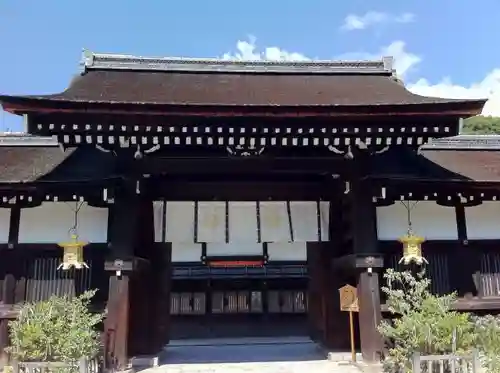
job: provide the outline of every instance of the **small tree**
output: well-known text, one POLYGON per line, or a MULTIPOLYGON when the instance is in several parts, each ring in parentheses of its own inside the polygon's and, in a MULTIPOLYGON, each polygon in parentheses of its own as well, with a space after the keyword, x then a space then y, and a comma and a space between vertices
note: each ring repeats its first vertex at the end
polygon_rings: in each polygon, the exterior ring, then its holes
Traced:
POLYGON ((54 296, 45 301, 25 304, 21 309, 17 319, 9 323, 11 346, 6 350, 18 361, 64 362, 73 365, 81 358, 93 358, 98 353, 100 345, 100 336, 96 327, 103 319, 103 314, 94 314, 89 311, 90 301, 97 291, 89 291, 78 297, 54 296))
POLYGON ((411 271, 397 272, 389 268, 384 275, 388 285, 381 289, 387 296, 387 307, 394 317, 392 321, 383 321, 379 328, 381 334, 393 344, 388 350, 388 355, 385 363, 387 369, 411 372, 411 357, 414 352, 419 352, 425 354, 440 354, 450 352, 454 345, 459 352, 474 347, 475 338, 474 327, 468 314, 451 311, 451 305, 456 299, 456 294, 450 294, 442 296, 433 295, 430 291, 430 280, 425 277, 424 270, 414 275, 411 271))

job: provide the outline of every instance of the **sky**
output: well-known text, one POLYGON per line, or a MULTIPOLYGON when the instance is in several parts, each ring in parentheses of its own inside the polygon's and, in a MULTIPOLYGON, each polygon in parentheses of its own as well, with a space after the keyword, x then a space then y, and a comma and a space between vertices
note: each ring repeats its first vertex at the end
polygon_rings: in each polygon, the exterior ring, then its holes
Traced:
MULTIPOLYGON (((489 98, 483 114, 500 116, 500 0, 381 0, 377 1, 361 0, 336 1, 332 0, 260 0, 246 1, 212 0, 84 0, 0 0, 0 94, 39 94, 60 92, 65 89, 74 75, 78 73, 83 48, 96 52, 119 53, 147 56, 205 57, 245 59, 301 60, 308 59, 368 59, 394 55, 398 75, 410 90, 421 95, 455 98, 489 98)), ((0 111, 0 130, 18 131, 21 127, 21 119, 0 111)))

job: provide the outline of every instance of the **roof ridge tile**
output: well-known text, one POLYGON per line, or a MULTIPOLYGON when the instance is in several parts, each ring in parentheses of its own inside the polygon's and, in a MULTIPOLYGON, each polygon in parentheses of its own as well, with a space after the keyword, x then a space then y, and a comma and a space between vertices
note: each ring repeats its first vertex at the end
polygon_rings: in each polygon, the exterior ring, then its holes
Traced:
POLYGON ((393 63, 394 59, 390 56, 375 60, 311 60, 299 61, 247 60, 206 58, 174 57, 148 57, 123 54, 99 53, 84 50, 81 63, 84 70, 100 69, 119 70, 135 70, 209 72, 242 73, 255 73, 314 74, 371 74, 390 75, 394 74, 393 63))

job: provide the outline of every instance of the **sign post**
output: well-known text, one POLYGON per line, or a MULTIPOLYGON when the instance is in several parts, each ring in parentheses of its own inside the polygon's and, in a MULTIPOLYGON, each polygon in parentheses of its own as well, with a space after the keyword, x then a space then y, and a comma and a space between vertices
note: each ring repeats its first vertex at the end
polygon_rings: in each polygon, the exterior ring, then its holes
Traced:
POLYGON ((354 363, 356 360, 355 342, 354 329, 354 321, 353 312, 359 312, 359 309, 357 293, 357 288, 350 285, 346 285, 340 288, 339 287, 340 305, 340 310, 345 312, 349 312, 350 343, 351 349, 351 358, 354 363))

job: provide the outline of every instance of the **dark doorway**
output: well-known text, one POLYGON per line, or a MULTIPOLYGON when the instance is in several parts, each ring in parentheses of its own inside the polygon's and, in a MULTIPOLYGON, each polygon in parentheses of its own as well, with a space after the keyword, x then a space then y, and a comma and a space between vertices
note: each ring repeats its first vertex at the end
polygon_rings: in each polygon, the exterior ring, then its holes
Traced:
POLYGON ((307 278, 216 278, 189 280, 174 280, 171 295, 171 340, 217 338, 304 336, 308 336, 307 315, 307 278))

